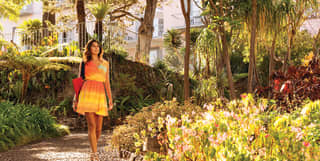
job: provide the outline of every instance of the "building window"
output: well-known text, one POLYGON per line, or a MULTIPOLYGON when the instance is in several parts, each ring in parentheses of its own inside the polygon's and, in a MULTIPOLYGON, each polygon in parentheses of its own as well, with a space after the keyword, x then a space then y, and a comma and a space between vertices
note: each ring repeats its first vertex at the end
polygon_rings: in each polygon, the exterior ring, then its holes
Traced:
POLYGON ((165 19, 161 18, 160 17, 159 22, 158 35, 161 36, 163 35, 164 29, 164 20, 165 19))
POLYGON ((11 40, 14 42, 16 42, 15 36, 16 28, 17 27, 13 27, 12 30, 12 36, 11 40))
POLYGON ((154 65, 154 63, 155 63, 160 60, 161 60, 162 56, 162 54, 160 48, 153 48, 155 49, 151 49, 150 52, 149 59, 149 63, 150 65, 154 65))
POLYGON ((154 28, 153 37, 161 37, 163 33, 164 27, 164 22, 163 18, 155 18, 154 21, 154 28))

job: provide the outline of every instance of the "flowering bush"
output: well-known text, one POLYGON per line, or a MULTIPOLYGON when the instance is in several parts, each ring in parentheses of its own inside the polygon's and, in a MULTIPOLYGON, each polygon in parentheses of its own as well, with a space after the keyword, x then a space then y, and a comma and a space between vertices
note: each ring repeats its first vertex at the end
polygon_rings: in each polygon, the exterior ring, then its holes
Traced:
POLYGON ((264 99, 254 101, 251 95, 242 95, 242 99, 228 103, 227 108, 217 110, 215 105, 205 105, 208 111, 194 121, 190 120, 188 115, 184 115, 179 119, 169 116, 165 119, 167 131, 165 135, 166 139, 165 142, 169 149, 167 154, 161 154, 150 152, 145 156, 145 160, 199 160, 203 161, 210 160, 319 160, 320 150, 320 101, 311 102, 303 107, 302 110, 296 111, 290 114, 280 114, 274 111, 266 113, 264 109, 274 105, 264 99))
POLYGON ((201 107, 191 104, 186 105, 182 106, 174 99, 171 101, 166 101, 163 103, 156 103, 150 106, 142 108, 141 111, 132 116, 128 116, 125 120, 126 124, 116 127, 113 133, 111 142, 113 146, 119 149, 134 152, 139 151, 143 148, 143 143, 147 138, 151 138, 157 135, 157 134, 165 132, 164 124, 163 120, 165 120, 165 116, 168 115, 179 118, 184 114, 190 114, 192 118, 196 116, 196 114, 205 111, 201 107))

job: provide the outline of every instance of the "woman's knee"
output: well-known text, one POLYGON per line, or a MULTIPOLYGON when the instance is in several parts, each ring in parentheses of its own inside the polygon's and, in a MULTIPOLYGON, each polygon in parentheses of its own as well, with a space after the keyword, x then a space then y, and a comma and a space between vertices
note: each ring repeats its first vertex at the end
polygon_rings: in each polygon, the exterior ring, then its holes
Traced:
POLYGON ((96 129, 96 134, 100 134, 99 135, 101 134, 101 129, 96 128, 98 129, 96 129))
POLYGON ((94 115, 88 113, 87 115, 86 113, 86 116, 88 127, 89 130, 92 131, 94 130, 94 132, 96 128, 96 124, 95 120, 94 115))

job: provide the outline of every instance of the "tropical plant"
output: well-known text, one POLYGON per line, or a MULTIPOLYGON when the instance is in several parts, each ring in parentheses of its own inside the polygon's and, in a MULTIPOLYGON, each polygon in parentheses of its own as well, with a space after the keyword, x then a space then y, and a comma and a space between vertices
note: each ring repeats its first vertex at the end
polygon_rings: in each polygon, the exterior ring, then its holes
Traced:
POLYGON ((182 38, 181 34, 178 30, 172 29, 173 30, 168 30, 164 35, 164 45, 168 53, 165 58, 167 60, 168 66, 169 66, 173 69, 171 70, 178 71, 176 72, 182 71, 183 67, 184 57, 184 51, 181 50, 182 44, 182 38))
POLYGON ((214 0, 205 0, 203 4, 205 4, 204 8, 207 8, 202 13, 203 16, 210 16, 211 18, 211 24, 207 27, 213 31, 217 32, 220 38, 222 48, 218 50, 220 50, 221 57, 223 58, 224 64, 226 69, 228 81, 229 86, 230 96, 231 99, 235 99, 235 94, 234 85, 231 68, 230 61, 230 54, 229 54, 232 35, 234 30, 238 28, 240 23, 239 18, 239 10, 242 9, 241 2, 242 1, 236 1, 220 0, 222 1, 214 0))
MULTIPOLYGON (((178 30, 172 29, 170 30, 168 30, 164 35, 164 45, 167 51, 171 53, 177 54, 179 53, 179 49, 182 45, 182 38, 181 34, 178 30)), ((181 57, 181 61, 183 60, 181 57)))
POLYGON ((0 135, 0 151, 5 151, 15 146, 22 145, 45 138, 51 137, 62 136, 70 133, 67 127, 56 124, 54 119, 47 110, 34 106, 19 104, 13 104, 9 102, 0 102, 0 130, 1 128, 0 135))
POLYGON ((37 46, 41 45, 42 35, 43 37, 41 29, 42 27, 42 22, 38 19, 31 19, 23 22, 18 28, 22 30, 21 31, 23 34, 22 38, 21 43, 25 45, 29 45, 33 46, 33 45, 37 46))
POLYGON ((282 71, 286 73, 287 68, 291 65, 291 51, 295 36, 298 31, 302 25, 308 15, 306 14, 306 10, 311 8, 314 9, 318 8, 318 1, 316 0, 289 0, 291 1, 287 1, 287 22, 286 26, 288 38, 287 52, 284 59, 284 63, 282 67, 282 71))
POLYGON ((211 77, 208 79, 204 79, 200 80, 199 84, 195 91, 194 91, 195 93, 197 104, 202 105, 206 103, 208 103, 215 99, 219 97, 218 91, 217 88, 217 81, 215 77, 211 77))
POLYGON ((56 63, 53 63, 49 62, 47 58, 37 58, 32 56, 28 56, 22 55, 16 50, 12 48, 9 48, 8 52, 0 56, 0 66, 4 66, 3 67, 17 70, 21 72, 22 76, 23 85, 21 93, 20 101, 21 103, 24 99, 27 93, 27 89, 29 82, 30 79, 38 73, 42 71, 46 71, 50 69, 60 70, 61 69, 68 70, 71 68, 68 66, 56 63))
POLYGON ((89 8, 92 14, 96 19, 95 28, 94 33, 97 35, 99 42, 102 42, 103 34, 104 34, 103 27, 103 21, 111 10, 110 8, 111 8, 110 4, 107 3, 109 2, 101 2, 99 3, 93 4, 89 6, 89 8))
POLYGON ((288 72, 285 74, 280 71, 275 72, 272 76, 272 82, 271 86, 258 88, 258 95, 267 97, 266 96, 269 90, 271 94, 271 98, 275 99, 278 105, 279 110, 289 112, 293 111, 302 104, 308 99, 314 101, 320 99, 320 95, 317 94, 320 89, 320 77, 319 79, 320 72, 319 61, 312 55, 308 58, 312 60, 306 61, 306 65, 297 66, 293 66, 289 67, 288 72))

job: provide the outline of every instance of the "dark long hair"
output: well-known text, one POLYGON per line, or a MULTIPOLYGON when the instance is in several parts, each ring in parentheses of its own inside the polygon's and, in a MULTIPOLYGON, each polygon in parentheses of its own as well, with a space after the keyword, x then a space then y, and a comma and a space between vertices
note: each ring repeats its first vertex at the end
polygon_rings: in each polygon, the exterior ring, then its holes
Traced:
POLYGON ((103 54, 103 50, 100 44, 97 40, 93 39, 90 39, 92 40, 89 40, 85 47, 85 52, 84 50, 83 58, 84 62, 90 62, 88 61, 92 60, 92 54, 90 50, 93 43, 95 42, 97 43, 99 47, 99 52, 98 57, 101 61, 102 60, 103 54))

